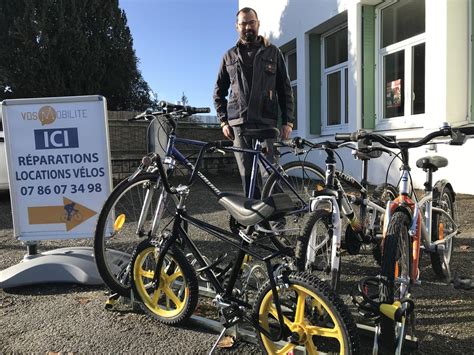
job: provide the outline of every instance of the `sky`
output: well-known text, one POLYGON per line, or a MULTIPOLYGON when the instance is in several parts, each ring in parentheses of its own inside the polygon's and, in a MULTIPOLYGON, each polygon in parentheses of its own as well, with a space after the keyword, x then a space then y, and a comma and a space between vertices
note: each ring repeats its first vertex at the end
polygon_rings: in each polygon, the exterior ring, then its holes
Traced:
POLYGON ((199 107, 211 107, 211 113, 215 114, 212 98, 214 86, 221 60, 225 52, 235 44, 238 38, 235 26, 235 16, 238 9, 238 0, 119 0, 119 5, 126 13, 129 28, 133 37, 133 45, 136 55, 139 60, 139 69, 152 90, 158 94, 158 99, 173 102, 180 100, 184 91, 189 105, 199 107))

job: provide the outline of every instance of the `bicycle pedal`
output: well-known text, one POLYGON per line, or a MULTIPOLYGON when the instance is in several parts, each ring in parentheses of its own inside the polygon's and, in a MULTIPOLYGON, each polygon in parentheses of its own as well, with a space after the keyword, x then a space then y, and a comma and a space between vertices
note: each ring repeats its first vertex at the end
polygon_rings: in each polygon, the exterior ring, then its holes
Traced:
POLYGON ((238 305, 229 305, 228 307, 222 308, 221 312, 225 320, 223 324, 226 328, 230 327, 235 324, 239 321, 243 314, 243 312, 238 305))
POLYGON ((116 293, 109 296, 105 304, 105 309, 107 310, 111 310, 118 302, 120 298, 120 295, 116 293))

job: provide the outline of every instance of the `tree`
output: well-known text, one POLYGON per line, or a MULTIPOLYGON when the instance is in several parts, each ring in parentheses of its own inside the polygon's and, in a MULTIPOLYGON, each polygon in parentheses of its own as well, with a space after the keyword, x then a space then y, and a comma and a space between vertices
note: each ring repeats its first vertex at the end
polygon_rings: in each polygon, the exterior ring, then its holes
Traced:
POLYGON ((0 99, 15 98, 100 94, 106 97, 109 110, 141 110, 151 105, 149 94, 150 89, 137 67, 138 61, 133 48, 133 40, 127 24, 126 14, 118 7, 118 0, 14 0, 0 0, 0 99))
POLYGON ((188 99, 184 92, 182 94, 181 100, 181 104, 184 105, 188 105, 188 99))

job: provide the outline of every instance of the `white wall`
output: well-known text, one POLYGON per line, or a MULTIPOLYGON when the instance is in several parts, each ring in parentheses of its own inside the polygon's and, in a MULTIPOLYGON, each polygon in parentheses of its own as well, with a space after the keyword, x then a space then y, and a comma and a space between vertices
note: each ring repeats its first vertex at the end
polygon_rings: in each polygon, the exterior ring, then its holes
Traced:
MULTIPOLYGON (((344 0, 239 0, 239 7, 249 6, 256 10, 261 22, 260 33, 269 38, 274 44, 281 46, 296 38, 298 63, 298 130, 295 135, 311 138, 315 141, 331 139, 333 137, 310 137, 309 130, 309 58, 307 32, 346 10, 349 36, 349 70, 350 74, 349 91, 349 102, 350 122, 349 131, 353 131, 361 127, 361 30, 361 3, 376 5, 378 0, 344 0)), ((442 123, 447 121, 452 125, 468 124, 469 103, 469 22, 468 18, 469 10, 468 0, 426 0, 426 84, 425 119, 421 128, 398 130, 393 134, 406 139, 416 139, 440 127, 442 123)), ((470 168, 468 160, 474 156, 474 142, 470 141, 462 147, 456 147, 444 145, 438 147, 438 153, 448 158, 449 165, 435 173, 435 179, 446 178, 451 181, 456 192, 474 194, 474 188, 469 175, 470 168)), ((378 183, 385 181, 385 173, 391 158, 385 158, 371 161, 369 167, 369 182, 378 183)), ((415 166, 416 160, 427 153, 425 148, 420 148, 411 152, 412 175, 417 188, 423 188, 425 174, 415 166)), ((360 163, 351 158, 349 151, 342 152, 346 171, 360 177, 360 163)), ((314 153, 311 160, 321 166, 324 166, 324 154, 314 153)), ((398 180, 398 164, 394 164, 391 169, 391 182, 395 184, 398 180)))

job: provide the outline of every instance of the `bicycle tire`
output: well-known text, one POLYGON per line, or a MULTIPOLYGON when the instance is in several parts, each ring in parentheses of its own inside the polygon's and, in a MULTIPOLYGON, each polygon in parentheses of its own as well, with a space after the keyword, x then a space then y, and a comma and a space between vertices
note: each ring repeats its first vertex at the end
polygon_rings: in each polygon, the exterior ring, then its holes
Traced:
MULTIPOLYGON (((411 261, 412 249, 411 238, 408 232, 410 227, 410 216, 404 211, 400 210, 394 212, 389 222, 386 236, 383 241, 383 249, 381 271, 381 278, 383 281, 380 287, 379 296, 379 302, 389 304, 393 304, 395 300, 399 300, 404 298, 408 295, 410 283, 406 283, 402 286, 398 287, 399 283, 399 279, 409 280, 412 265, 411 261)), ((379 346, 387 352, 392 354, 395 350, 398 337, 404 338, 405 334, 399 334, 400 330, 400 325, 393 320, 383 315, 380 318, 380 327, 379 346)))
MULTIPOLYGON (((288 286, 277 288, 283 314, 285 318, 285 330, 292 340, 284 336, 283 341, 288 341, 283 345, 273 342, 262 333, 257 331, 257 337, 261 346, 267 354, 284 353, 291 353, 296 346, 303 346, 311 353, 323 352, 351 354, 356 354, 360 352, 359 340, 356 325, 349 310, 337 294, 324 282, 309 273, 298 272, 291 273, 285 281, 288 286), (324 336, 333 331, 332 337, 324 336)), ((272 334, 279 332, 279 324, 273 298, 272 290, 268 280, 261 288, 254 306, 253 317, 261 326, 272 334)))
MULTIPOLYGON (((430 253, 432 269, 438 277, 444 278, 449 277, 449 268, 446 266, 450 263, 453 247, 453 238, 446 243, 446 249, 442 252, 430 253)), ((454 230, 455 226, 440 213, 433 210, 432 218, 431 241, 434 242, 443 238, 445 234, 451 234, 454 230), (440 226, 442 225, 443 232, 440 233, 440 226)), ((438 206, 447 212, 455 221, 454 197, 450 189, 444 186, 440 193, 440 197, 438 202, 438 206)))
MULTIPOLYGON (((372 200, 380 206, 385 208, 387 201, 393 201, 398 195, 398 191, 396 187, 388 183, 382 183, 384 184, 377 185, 372 195, 372 200)), ((375 240, 372 247, 372 254, 374 258, 378 265, 381 265, 382 255, 381 244, 381 240, 375 240)), ((375 234, 381 233, 382 228, 383 224, 382 216, 377 215, 376 220, 374 224, 377 225, 378 223, 378 229, 372 232, 375 234)), ((374 212, 377 213, 377 211, 374 212)))
POLYGON ((197 305, 199 295, 198 280, 195 272, 183 252, 178 247, 172 247, 167 251, 161 271, 160 276, 160 285, 157 290, 153 290, 153 284, 151 280, 153 279, 158 255, 156 246, 152 244, 151 239, 145 239, 137 247, 132 257, 130 276, 132 283, 132 289, 137 301, 146 314, 162 323, 170 325, 180 325, 190 318, 197 305))
POLYGON ((340 266, 335 280, 331 280, 331 257, 333 230, 332 227, 332 213, 323 209, 319 209, 309 213, 307 222, 303 228, 302 233, 297 237, 296 252, 296 267, 298 271, 307 271, 316 274, 321 280, 339 285, 340 266), (316 231, 315 227, 320 227, 316 231))
MULTIPOLYGON (((125 180, 117 185, 105 202, 100 213, 96 227, 94 239, 94 253, 99 273, 107 287, 122 296, 129 297, 131 288, 127 270, 133 251, 141 240, 145 237, 149 237, 153 215, 155 211, 157 200, 163 190, 162 186, 159 182, 159 175, 152 173, 142 173, 131 181, 125 180), (143 204, 144 197, 147 191, 154 191, 149 210, 145 219, 143 231, 139 237, 136 231, 137 224, 143 204)), ((173 212, 172 204, 168 201, 164 213, 161 217, 163 221, 158 228, 158 235, 166 226, 166 222, 172 218, 173 212)))
MULTIPOLYGON (((312 163, 304 161, 293 161, 283 165, 280 175, 274 172, 269 176, 262 189, 262 198, 266 198, 275 193, 279 193, 284 192, 288 193, 295 204, 295 211, 300 210, 304 208, 303 202, 297 197, 300 196, 304 202, 309 208, 309 201, 312 196, 312 191, 315 190, 318 183, 324 185, 325 179, 325 172, 319 167, 312 163), (281 179, 281 175, 285 176, 290 184, 291 184, 299 196, 296 196, 281 179)), ((308 208, 298 213, 290 214, 278 221, 270 223, 273 230, 284 230, 280 235, 289 245, 294 247, 296 244, 296 239, 305 223, 307 213, 310 209, 308 208)))

